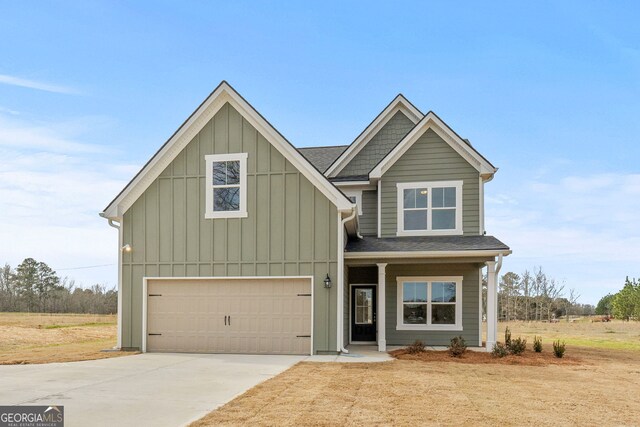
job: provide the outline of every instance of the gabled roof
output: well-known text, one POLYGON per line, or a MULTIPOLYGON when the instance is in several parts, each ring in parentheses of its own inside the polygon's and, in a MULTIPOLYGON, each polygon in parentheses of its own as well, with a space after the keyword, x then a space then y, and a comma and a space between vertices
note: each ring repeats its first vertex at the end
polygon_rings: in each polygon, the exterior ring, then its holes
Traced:
POLYGON ((418 109, 405 98, 402 94, 398 94, 387 106, 363 131, 348 147, 325 171, 325 175, 332 177, 336 176, 364 147, 395 114, 400 111, 411 120, 414 124, 419 122, 423 115, 418 109))
POLYGON ((218 86, 165 143, 106 208, 100 215, 110 219, 121 219, 123 214, 144 192, 149 186, 186 146, 192 139, 227 102, 234 108, 253 126, 288 160, 341 211, 350 211, 354 208, 352 202, 319 171, 281 134, 234 89, 224 80, 218 86))
POLYGON ((348 145, 341 145, 339 146, 304 147, 298 149, 303 156, 320 171, 324 173, 329 166, 344 152, 348 145))
POLYGON ((490 162, 471 146, 469 142, 463 139, 433 112, 429 111, 403 139, 397 144, 395 148, 374 167, 369 174, 370 179, 379 179, 428 129, 432 129, 438 135, 477 170, 484 179, 489 179, 498 170, 490 162))

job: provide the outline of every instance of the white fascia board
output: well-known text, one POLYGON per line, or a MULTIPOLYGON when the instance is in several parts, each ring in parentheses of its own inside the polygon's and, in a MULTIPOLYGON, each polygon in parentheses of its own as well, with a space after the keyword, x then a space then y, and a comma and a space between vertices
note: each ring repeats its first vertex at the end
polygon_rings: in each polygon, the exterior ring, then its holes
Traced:
POLYGON ((510 250, 462 250, 460 251, 408 251, 386 252, 345 252, 344 257, 346 259, 366 259, 405 258, 428 258, 469 257, 494 257, 500 255, 507 256, 513 252, 510 250))
POLYGON ((342 212, 351 211, 352 205, 350 201, 318 171, 276 130, 245 100, 226 82, 222 82, 218 87, 201 105, 139 173, 104 211, 104 217, 114 219, 120 219, 124 213, 144 192, 160 174, 215 115, 227 101, 318 189, 342 212))
POLYGON ((342 187, 351 187, 355 186, 359 187, 364 186, 368 186, 372 183, 371 182, 367 180, 368 181, 343 181, 333 182, 335 186, 342 187))
POLYGON ((394 99, 349 146, 334 162, 325 172, 325 176, 332 177, 337 175, 362 149, 395 114, 400 111, 407 116, 415 125, 422 119, 423 114, 416 108, 400 93, 394 99))
POLYGON ((351 182, 334 182, 334 184, 344 192, 347 192, 351 190, 377 190, 377 185, 368 181, 353 181, 351 182))
POLYGON ((370 179, 379 179, 428 129, 432 129, 483 176, 492 175, 498 170, 475 151, 438 117, 433 112, 429 112, 397 145, 369 174, 370 179))

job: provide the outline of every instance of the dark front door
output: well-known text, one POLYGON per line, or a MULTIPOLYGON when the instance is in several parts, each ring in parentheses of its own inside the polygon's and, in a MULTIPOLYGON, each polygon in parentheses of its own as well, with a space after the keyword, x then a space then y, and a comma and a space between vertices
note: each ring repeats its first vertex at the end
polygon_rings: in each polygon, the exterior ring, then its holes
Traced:
POLYGON ((376 342, 376 286, 370 286, 360 285, 358 286, 352 286, 351 295, 351 342, 376 342))

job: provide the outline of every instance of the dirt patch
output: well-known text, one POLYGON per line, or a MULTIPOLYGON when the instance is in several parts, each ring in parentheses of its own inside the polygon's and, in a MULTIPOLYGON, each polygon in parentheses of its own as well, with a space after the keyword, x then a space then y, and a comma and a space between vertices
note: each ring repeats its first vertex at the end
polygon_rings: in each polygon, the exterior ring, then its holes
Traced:
POLYGON ((450 357, 443 361, 397 360, 381 363, 299 363, 287 371, 255 387, 192 425, 196 427, 226 425, 331 426, 336 425, 453 425, 457 426, 496 425, 636 425, 640 416, 640 353, 636 351, 606 351, 593 349, 570 348, 571 356, 583 361, 579 364, 549 364, 541 366, 521 364, 452 362, 450 357))
POLYGON ((519 355, 508 355, 502 358, 496 357, 487 352, 468 351, 460 357, 453 357, 446 351, 426 351, 421 353, 413 354, 408 353, 405 348, 392 351, 390 353, 394 358, 402 360, 411 360, 425 362, 443 362, 473 364, 495 364, 512 365, 535 366, 562 365, 575 365, 584 364, 583 360, 574 356, 566 356, 562 358, 555 357, 550 348, 546 348, 540 353, 528 350, 519 355))
POLYGON ((99 359, 133 354, 129 352, 103 352, 102 350, 113 348, 117 341, 116 317, 111 315, 32 314, 24 313, 0 313, 0 364, 34 364, 99 359))

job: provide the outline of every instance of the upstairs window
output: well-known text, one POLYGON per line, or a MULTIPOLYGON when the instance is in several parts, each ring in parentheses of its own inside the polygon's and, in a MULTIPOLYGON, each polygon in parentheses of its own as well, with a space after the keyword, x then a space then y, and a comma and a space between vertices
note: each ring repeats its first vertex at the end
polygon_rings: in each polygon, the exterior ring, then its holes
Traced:
POLYGON ((222 218, 247 217, 246 204, 246 167, 247 153, 236 153, 233 154, 209 155, 205 156, 206 169, 206 203, 205 218, 222 218))
POLYGON ((402 236, 441 235, 457 235, 462 234, 462 181, 435 181, 437 182, 397 183, 397 201, 398 205, 397 222, 397 235, 402 236))

